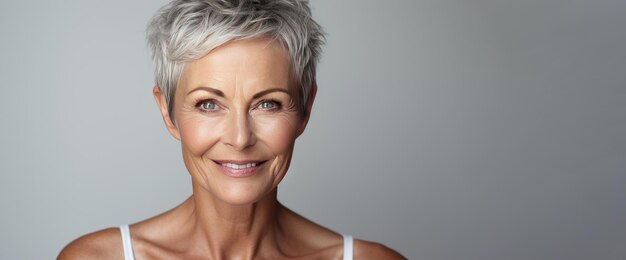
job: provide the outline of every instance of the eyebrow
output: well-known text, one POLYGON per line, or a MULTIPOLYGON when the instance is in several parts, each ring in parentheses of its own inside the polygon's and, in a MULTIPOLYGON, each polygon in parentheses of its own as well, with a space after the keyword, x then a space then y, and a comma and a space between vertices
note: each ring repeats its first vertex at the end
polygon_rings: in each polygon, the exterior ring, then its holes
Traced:
MULTIPOLYGON (((273 92, 282 92, 287 94, 291 96, 291 94, 289 91, 282 88, 273 88, 265 90, 264 90, 257 93, 253 95, 253 99, 256 99, 263 96, 273 92)), ((224 93, 220 90, 213 88, 205 86, 200 86, 188 92, 187 95, 188 95, 196 91, 202 90, 213 93, 214 94, 220 97, 225 97, 224 93)))
POLYGON ((224 93, 221 91, 217 89, 205 86, 200 86, 188 92, 187 95, 188 95, 196 91, 202 90, 213 93, 218 96, 221 97, 225 97, 224 93))
POLYGON ((271 88, 273 89, 269 89, 261 91, 253 95, 253 99, 256 99, 263 96, 273 92, 283 92, 291 96, 291 93, 288 91, 282 88, 271 88))

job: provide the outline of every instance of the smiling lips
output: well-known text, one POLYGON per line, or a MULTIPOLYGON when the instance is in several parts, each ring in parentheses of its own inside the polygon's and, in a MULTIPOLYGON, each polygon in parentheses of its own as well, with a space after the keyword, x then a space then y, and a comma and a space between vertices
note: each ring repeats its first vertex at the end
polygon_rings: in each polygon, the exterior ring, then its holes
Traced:
POLYGON ((222 166, 223 166, 235 169, 243 169, 257 166, 257 163, 240 164, 228 163, 223 163, 222 166))
POLYGON ((229 175, 227 176, 238 178, 251 176, 255 174, 266 161, 213 161, 217 164, 224 174, 229 175))

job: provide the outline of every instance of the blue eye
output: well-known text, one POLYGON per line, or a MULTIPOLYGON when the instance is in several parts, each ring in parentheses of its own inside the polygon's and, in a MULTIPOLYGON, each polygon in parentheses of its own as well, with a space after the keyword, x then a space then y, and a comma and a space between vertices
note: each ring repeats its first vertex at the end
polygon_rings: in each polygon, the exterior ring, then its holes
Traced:
POLYGON ((259 104, 258 108, 265 110, 274 110, 280 108, 280 106, 281 106, 279 102, 271 100, 264 100, 259 104))
POLYGON ((201 110, 208 111, 214 111, 218 109, 218 106, 214 101, 210 100, 202 100, 204 101, 200 101, 197 105, 201 110))

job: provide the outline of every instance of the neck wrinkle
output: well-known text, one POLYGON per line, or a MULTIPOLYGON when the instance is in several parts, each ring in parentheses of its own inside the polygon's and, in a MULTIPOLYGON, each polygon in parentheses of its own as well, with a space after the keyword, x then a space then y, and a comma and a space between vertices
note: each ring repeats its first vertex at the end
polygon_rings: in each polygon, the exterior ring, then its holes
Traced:
POLYGON ((200 187, 194 186, 194 194, 191 199, 191 204, 192 211, 190 217, 195 221, 190 221, 193 239, 196 246, 214 259, 255 259, 262 244, 265 248, 272 247, 279 251, 277 240, 277 234, 281 228, 277 220, 277 215, 280 205, 277 200, 277 193, 276 188, 260 201, 251 205, 239 206, 229 205, 209 195, 200 187))

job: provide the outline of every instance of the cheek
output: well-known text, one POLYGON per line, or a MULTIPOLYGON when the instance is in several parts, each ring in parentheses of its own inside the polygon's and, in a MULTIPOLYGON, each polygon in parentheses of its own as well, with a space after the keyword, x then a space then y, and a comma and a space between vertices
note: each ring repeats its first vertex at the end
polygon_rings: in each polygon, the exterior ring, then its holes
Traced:
POLYGON ((263 141, 266 144, 273 154, 280 156, 285 154, 290 155, 293 149, 293 145, 297 136, 297 132, 299 121, 296 116, 286 115, 280 116, 270 118, 255 118, 256 127, 255 131, 258 139, 263 141))
POLYGON ((258 122, 256 132, 258 139, 264 143, 274 156, 273 161, 269 169, 271 175, 278 178, 274 180, 276 186, 280 181, 289 167, 294 144, 297 136, 297 123, 300 121, 295 117, 290 117, 286 116, 263 120, 257 120, 258 122))
POLYGON ((182 144, 194 155, 200 156, 217 143, 221 135, 219 125, 214 118, 212 121, 211 118, 191 116, 189 117, 184 117, 179 119, 179 126, 182 144))

